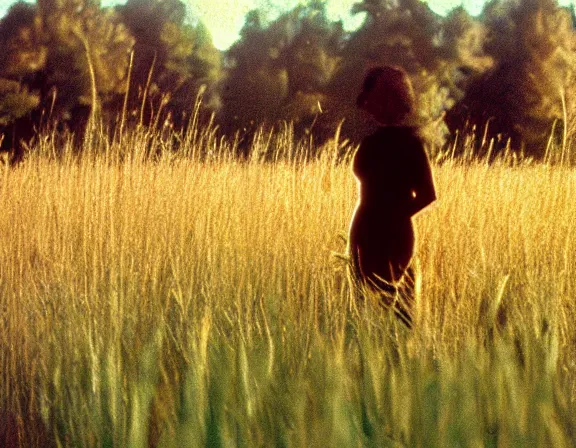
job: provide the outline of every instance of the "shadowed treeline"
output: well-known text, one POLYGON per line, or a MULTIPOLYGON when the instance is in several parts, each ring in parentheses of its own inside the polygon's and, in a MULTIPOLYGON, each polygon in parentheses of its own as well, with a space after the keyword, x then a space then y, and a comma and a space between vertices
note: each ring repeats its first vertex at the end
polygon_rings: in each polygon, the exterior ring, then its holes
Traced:
POLYGON ((240 40, 224 53, 216 49, 204 25, 186 19, 186 5, 179 0, 128 0, 125 5, 104 8, 98 0, 37 0, 36 4, 16 3, 0 22, 0 125, 3 135, 2 148, 20 159, 39 130, 49 127, 70 131, 80 147, 86 126, 102 124, 111 140, 126 126, 187 129, 198 95, 202 95, 201 120, 214 119, 223 133, 238 140, 240 149, 249 147, 263 125, 266 130, 283 123, 292 123, 296 137, 323 142, 341 125, 340 136, 356 142, 374 126, 353 105, 364 73, 375 65, 396 65, 405 68, 414 84, 420 115, 417 119, 435 148, 450 146, 455 153, 471 146, 460 137, 474 138, 474 149, 483 155, 509 148, 537 158, 547 157, 555 145, 569 155, 566 137, 574 125, 566 119, 572 106, 571 93, 575 38, 570 10, 558 6, 555 0, 492 0, 479 17, 472 17, 461 7, 442 18, 419 0, 362 0, 350 12, 364 15, 363 24, 354 32, 345 31, 342 23, 329 20, 322 0, 312 0, 270 21, 258 9, 247 14, 240 40))

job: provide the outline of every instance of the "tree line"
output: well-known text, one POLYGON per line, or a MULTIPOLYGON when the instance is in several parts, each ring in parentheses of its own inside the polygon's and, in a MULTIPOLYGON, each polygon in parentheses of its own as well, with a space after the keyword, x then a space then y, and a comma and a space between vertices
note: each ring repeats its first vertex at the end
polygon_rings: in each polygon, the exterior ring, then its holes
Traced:
POLYGON ((350 14, 364 14, 363 24, 355 31, 346 31, 340 21, 329 20, 324 0, 311 0, 269 21, 261 10, 248 13, 239 40, 224 53, 215 48, 208 30, 198 21, 186 20, 186 5, 179 0, 129 0, 123 5, 103 8, 98 0, 37 0, 36 4, 15 3, 0 22, 0 125, 3 150, 11 150, 20 158, 32 138, 47 125, 67 129, 81 141, 89 124, 98 121, 113 135, 125 126, 166 127, 179 131, 187 129, 198 97, 202 98, 201 116, 212 117, 223 133, 247 143, 258 129, 270 129, 282 122, 292 124, 296 137, 322 143, 340 129, 341 136, 355 143, 374 126, 355 108, 355 99, 366 70, 376 65, 389 64, 404 67, 413 81, 419 114, 415 119, 435 147, 451 146, 455 152, 464 147, 463 140, 472 138, 478 151, 516 150, 535 157, 544 157, 551 143, 562 142, 572 125, 569 121, 576 44, 572 10, 559 6, 555 0, 491 0, 478 18, 470 16, 463 8, 456 8, 444 17, 435 13, 421 0, 359 0, 350 14))

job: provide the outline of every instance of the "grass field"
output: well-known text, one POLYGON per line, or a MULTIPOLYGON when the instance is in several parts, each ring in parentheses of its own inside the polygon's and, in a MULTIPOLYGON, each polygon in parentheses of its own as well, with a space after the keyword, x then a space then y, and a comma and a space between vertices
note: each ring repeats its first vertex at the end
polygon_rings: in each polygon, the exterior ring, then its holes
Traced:
MULTIPOLYGON (((218 154, 202 159, 196 155, 221 144, 209 137, 185 143, 186 156, 168 154, 151 159, 143 157, 146 135, 135 135, 100 155, 50 157, 55 148, 45 139, 33 157, 0 173, 0 445, 106 447, 257 446, 315 447, 408 446, 574 446, 576 436, 576 170, 559 166, 448 162, 434 167, 439 201, 414 219, 418 234, 416 265, 420 288, 413 332, 409 332, 375 305, 354 302, 346 275, 345 238, 356 199, 356 185, 348 163, 337 163, 329 146, 318 161, 237 162, 218 154)), ((280 149, 287 151, 291 142, 279 140, 280 149)))

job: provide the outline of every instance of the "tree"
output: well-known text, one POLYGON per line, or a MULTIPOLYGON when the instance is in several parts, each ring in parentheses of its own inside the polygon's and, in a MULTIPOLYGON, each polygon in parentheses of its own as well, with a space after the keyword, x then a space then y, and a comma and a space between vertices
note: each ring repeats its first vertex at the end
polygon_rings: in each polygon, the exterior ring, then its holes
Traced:
POLYGON ((278 112, 288 94, 288 73, 280 58, 283 49, 287 26, 288 18, 284 16, 267 27, 263 25, 261 12, 255 10, 248 13, 245 24, 241 32, 241 39, 228 50, 226 57, 228 71, 223 90, 224 116, 227 125, 226 129, 230 133, 238 129, 249 132, 267 122, 273 124, 279 119, 278 112))
POLYGON ((425 3, 418 0, 364 0, 354 6, 353 13, 365 13, 364 24, 351 36, 342 52, 344 62, 330 86, 330 96, 340 103, 339 108, 347 118, 343 128, 344 134, 357 141, 375 126, 355 106, 355 100, 366 72, 372 67, 379 65, 401 66, 410 76, 414 88, 419 116, 417 122, 424 125, 430 139, 439 146, 443 143, 446 132, 441 121, 444 111, 450 108, 462 93, 462 85, 473 70, 482 70, 487 62, 479 49, 476 41, 480 39, 482 34, 473 19, 462 9, 455 10, 446 18, 437 15, 425 3), (465 46, 471 43, 475 45, 472 49, 465 46))
MULTIPOLYGON (((483 20, 489 31, 484 47, 485 51, 496 62, 492 69, 476 77, 467 90, 465 96, 448 115, 448 123, 454 131, 469 123, 481 142, 483 134, 498 141, 496 150, 508 145, 531 156, 544 157, 554 123, 560 123, 563 118, 563 93, 574 67, 574 35, 570 13, 567 9, 559 7, 555 0, 493 0, 484 9, 483 20)), ((562 129, 561 125, 555 128, 562 129)))
POLYGON ((44 69, 46 63, 47 49, 43 44, 41 36, 41 27, 36 14, 36 6, 23 3, 17 3, 11 7, 8 13, 0 23, 0 127, 2 134, 1 142, 3 150, 10 150, 14 152, 16 158, 20 158, 22 154, 20 141, 27 141, 31 139, 35 130, 31 115, 40 103, 40 93, 35 89, 34 82, 37 72, 44 69))
POLYGON ((179 124, 193 108, 199 92, 205 91, 204 102, 210 110, 218 110, 219 102, 217 85, 220 77, 221 55, 213 45, 209 33, 201 23, 194 26, 185 21, 186 13, 185 5, 180 0, 129 0, 126 4, 117 8, 124 21, 136 39, 130 89, 130 110, 139 111, 138 118, 141 123, 150 124, 165 112, 164 116, 170 116, 179 124))
POLYGON ((47 48, 42 44, 40 35, 41 33, 34 6, 24 3, 18 3, 11 7, 7 15, 0 23, 0 125, 5 126, 29 113, 39 105, 39 97, 38 92, 30 91, 28 85, 35 72, 43 69, 46 62, 47 48))
POLYGON ((324 1, 312 1, 305 7, 295 9, 297 26, 295 36, 284 51, 284 58, 288 76, 288 94, 282 110, 283 119, 294 122, 297 132, 301 135, 313 134, 317 141, 321 142, 333 136, 337 126, 342 118, 332 106, 332 102, 327 94, 327 88, 342 61, 340 53, 347 37, 341 22, 332 22, 327 18, 324 1))
POLYGON ((339 53, 345 35, 341 22, 331 22, 327 19, 324 2, 312 1, 285 13, 270 23, 264 23, 261 12, 255 10, 249 13, 239 41, 227 53, 228 74, 224 91, 224 117, 229 132, 240 130, 249 135, 261 126, 272 126, 281 121, 293 122, 298 136, 310 134, 312 126, 318 134, 328 124, 321 112, 328 103, 325 91, 340 61, 339 53))
POLYGON ((97 0, 38 0, 38 9, 43 28, 45 44, 49 48, 44 76, 43 96, 45 101, 53 100, 54 104, 50 106, 57 120, 74 118, 73 122, 81 122, 94 117, 109 103, 113 103, 116 98, 125 92, 129 67, 130 53, 134 44, 133 38, 121 21, 121 17, 112 8, 101 8, 97 0))

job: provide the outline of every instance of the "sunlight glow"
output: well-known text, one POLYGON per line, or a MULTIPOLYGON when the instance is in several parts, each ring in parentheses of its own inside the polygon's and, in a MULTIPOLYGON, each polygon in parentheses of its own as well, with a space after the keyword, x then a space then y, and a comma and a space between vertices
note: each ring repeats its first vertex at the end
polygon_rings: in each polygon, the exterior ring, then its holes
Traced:
MULTIPOLYGON (((294 8, 301 2, 297 0, 220 0, 212 2, 207 1, 187 0, 193 17, 199 17, 211 32, 215 46, 222 50, 226 49, 236 41, 244 23, 244 17, 247 12, 256 8, 267 12, 266 20, 273 20, 284 11, 294 8)), ((333 0, 327 2, 327 12, 330 20, 342 20, 345 29, 354 30, 360 26, 364 15, 351 16, 350 11, 352 7, 359 0, 333 0)))

